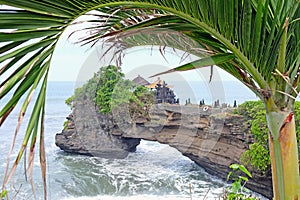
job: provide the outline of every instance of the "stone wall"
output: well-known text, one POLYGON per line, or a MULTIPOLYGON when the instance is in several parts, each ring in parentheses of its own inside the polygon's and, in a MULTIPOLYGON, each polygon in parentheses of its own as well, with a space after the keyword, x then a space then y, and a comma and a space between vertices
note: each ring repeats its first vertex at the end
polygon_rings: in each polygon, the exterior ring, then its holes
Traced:
MULTIPOLYGON (((225 179, 230 170, 229 165, 233 163, 239 163, 240 156, 248 147, 252 140, 251 135, 247 134, 249 127, 244 118, 239 115, 231 114, 230 109, 215 109, 206 107, 200 108, 196 106, 162 105, 153 106, 148 116, 133 121, 126 109, 120 109, 113 111, 111 116, 99 115, 97 110, 91 102, 86 102, 83 104, 77 103, 70 118, 70 122, 67 129, 56 136, 56 144, 62 149, 68 152, 85 154, 95 156, 115 158, 121 158, 127 155, 127 152, 134 150, 139 143, 140 139, 155 141, 169 145, 173 147, 205 169, 209 173, 225 179)), ((247 187, 252 190, 271 198, 272 196, 272 190, 271 177, 263 177, 253 172, 254 177, 247 183, 247 187)))

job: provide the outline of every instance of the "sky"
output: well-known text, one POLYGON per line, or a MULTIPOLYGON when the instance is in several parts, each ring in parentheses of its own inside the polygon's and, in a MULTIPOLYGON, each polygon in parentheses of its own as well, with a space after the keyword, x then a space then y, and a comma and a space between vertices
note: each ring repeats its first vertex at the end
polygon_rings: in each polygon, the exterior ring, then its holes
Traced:
MULTIPOLYGON (((98 71, 99 67, 110 64, 112 54, 107 54, 103 57, 105 50, 102 45, 92 48, 86 47, 82 47, 78 44, 75 44, 64 36, 59 42, 54 53, 49 76, 49 81, 81 81, 90 78, 94 72, 98 71)), ((182 61, 182 52, 170 50, 167 50, 164 56, 162 56, 158 48, 148 46, 146 47, 132 48, 126 51, 125 55, 122 59, 122 63, 121 67, 127 78, 131 79, 138 75, 142 75, 146 78, 157 73, 165 71, 174 67, 179 66, 196 58, 191 56, 182 61)), ((206 78, 210 76, 211 69, 209 67, 205 69, 199 69, 186 72, 180 72, 182 78, 195 81, 208 79, 206 78)), ((237 80, 229 74, 220 69, 214 68, 214 75, 218 73, 222 81, 237 80)), ((163 75, 166 78, 174 76, 173 74, 163 75)))
MULTIPOLYGON (((98 69, 100 66, 104 66, 110 63, 110 55, 106 55, 103 59, 102 56, 104 51, 101 44, 93 48, 83 47, 78 44, 75 44, 78 38, 83 36, 79 34, 75 34, 71 38, 67 37, 75 30, 81 29, 85 27, 86 23, 81 23, 75 26, 71 26, 66 29, 59 41, 56 47, 52 60, 49 75, 49 81, 80 81, 89 79, 98 69)), ((131 79, 138 75, 142 75, 146 78, 152 75, 181 65, 196 58, 185 59, 182 63, 181 60, 183 52, 174 52, 171 50, 167 51, 164 58, 157 48, 147 47, 142 48, 137 48, 129 49, 122 60, 123 63, 121 67, 127 78, 131 79)), ((174 77, 179 76, 184 79, 196 81, 208 79, 206 78, 210 76, 210 68, 206 69, 196 70, 189 72, 180 72, 180 74, 170 74, 162 76, 167 79, 174 79, 174 77)), ((215 69, 214 74, 220 73, 213 78, 219 78, 224 81, 232 80, 236 80, 235 78, 222 70, 215 69)), ((83 16, 77 19, 77 22, 86 20, 90 16, 83 16)), ((4 7, 11 8, 6 6, 4 7)))
MULTIPOLYGON (((85 23, 79 23, 78 25, 72 26, 67 28, 60 39, 56 47, 51 65, 51 68, 49 76, 49 81, 81 81, 89 79, 99 68, 99 67, 111 64, 112 53, 107 54, 103 57, 106 48, 101 43, 92 48, 85 46, 83 47, 78 44, 75 44, 77 40, 83 36, 84 32, 81 32, 73 35, 69 39, 69 35, 75 30, 81 29, 88 25, 85 23)), ((189 57, 182 62, 182 56, 184 52, 175 51, 166 49, 165 58, 162 56, 158 48, 148 46, 148 47, 133 48, 126 51, 125 55, 122 59, 122 63, 121 67, 127 78, 132 79, 139 74, 146 78, 157 73, 179 66, 187 62, 197 59, 196 57, 189 57)), ((210 68, 206 69, 196 70, 189 72, 181 72, 180 76, 185 79, 196 81, 206 79, 210 74, 210 68)), ((214 74, 220 73, 220 76, 216 76, 213 78, 220 78, 225 81, 232 80, 236 80, 235 78, 222 70, 215 69, 214 74)), ((162 76, 165 78, 174 79, 174 73, 162 76)), ((84 21, 90 16, 84 16, 76 20, 79 21, 84 21)))
MULTIPOLYGON (((79 23, 75 26, 71 26, 66 29, 55 48, 54 54, 52 58, 50 70, 48 78, 49 81, 71 81, 77 83, 77 87, 83 84, 81 83, 91 78, 94 73, 98 71, 100 67, 116 63, 111 63, 112 53, 105 54, 107 47, 102 44, 98 44, 91 48, 88 46, 81 46, 75 42, 80 38, 83 37, 82 32, 75 34, 71 37, 68 36, 76 30, 85 28, 87 25, 84 23, 79 23)), ((186 57, 185 52, 176 51, 167 48, 163 56, 159 50, 159 47, 145 46, 147 47, 137 47, 126 50, 122 61, 121 67, 125 77, 131 80, 139 75, 145 78, 150 82, 154 82, 158 77, 148 78, 155 74, 166 71, 173 68, 200 58, 193 56, 186 57)), ((187 72, 181 72, 171 73, 159 76, 162 79, 176 87, 175 82, 179 82, 184 83, 181 88, 183 93, 191 89, 189 82, 194 81, 198 81, 205 82, 205 86, 209 91, 213 91, 212 96, 217 95, 216 99, 224 96, 224 90, 222 84, 219 82, 228 81, 238 81, 234 77, 222 70, 214 66, 212 79, 210 84, 207 84, 210 82, 211 68, 209 67, 201 69, 192 70, 187 72)), ((85 21, 87 17, 77 18, 77 22, 81 21, 85 21)), ((242 84, 237 82, 237 86, 242 84)))
MULTIPOLYGON (((77 86, 81 85, 83 81, 90 79, 94 73, 98 71, 100 67, 116 63, 111 63, 112 53, 104 54, 106 48, 101 43, 92 48, 88 46, 83 47, 76 43, 77 39, 83 36, 82 33, 76 34, 69 38, 69 35, 76 30, 84 28, 87 24, 81 23, 75 26, 71 26, 66 29, 56 46, 52 60, 48 78, 49 81, 70 81, 75 82, 77 86)), ((175 53, 172 49, 167 49, 163 57, 158 47, 147 46, 147 47, 132 48, 125 51, 121 67, 125 77, 131 80, 139 75, 145 78, 150 82, 154 82, 158 77, 149 78, 150 76, 190 62, 198 58, 190 56, 182 60, 184 53, 177 50, 175 53)), ((193 81, 203 81, 208 84, 211 73, 210 67, 208 68, 193 70, 186 72, 179 72, 162 75, 159 77, 172 85, 176 86, 175 82, 185 83, 186 87, 181 90, 185 90, 190 89, 188 82, 193 81)), ((223 88, 217 83, 224 81, 236 81, 236 79, 222 70, 214 66, 212 83, 207 85, 208 89, 210 87, 214 90, 223 88)), ((86 16, 78 19, 76 21, 85 21, 86 16)), ((14 69, 12 68, 6 75, 12 73, 14 69)), ((3 80, 7 79, 4 76, 3 80)))
MULTIPOLYGON (((160 53, 159 47, 147 46, 145 47, 137 47, 126 50, 121 65, 122 71, 128 79, 132 80, 139 75, 145 78, 151 83, 159 78, 175 88, 178 93, 183 94, 197 94, 200 92, 195 90, 192 82, 199 81, 197 84, 197 89, 209 91, 205 93, 210 93, 211 99, 224 99, 225 95, 222 81, 238 81, 232 76, 214 66, 212 79, 210 83, 211 67, 183 72, 175 72, 151 78, 149 77, 200 58, 193 56, 186 56, 185 52, 166 48, 164 56, 160 53)), ((48 78, 49 81, 68 81, 75 82, 75 87, 81 86, 83 82, 91 78, 95 72, 99 71, 100 66, 101 67, 116 63, 111 63, 113 53, 109 53, 105 54, 107 47, 100 43, 91 48, 88 46, 82 46, 76 42, 82 37, 83 32, 75 34, 69 37, 75 30, 86 28, 86 23, 78 23, 77 25, 69 26, 63 34, 57 44, 51 61, 51 65, 48 78)), ((11 68, 3 77, 4 81, 8 75, 13 72, 15 68, 11 68)), ((77 22, 86 20, 85 17, 77 19, 77 22)), ((242 83, 236 83, 242 87, 242 83)), ((5 63, 0 64, 5 66, 5 63)))

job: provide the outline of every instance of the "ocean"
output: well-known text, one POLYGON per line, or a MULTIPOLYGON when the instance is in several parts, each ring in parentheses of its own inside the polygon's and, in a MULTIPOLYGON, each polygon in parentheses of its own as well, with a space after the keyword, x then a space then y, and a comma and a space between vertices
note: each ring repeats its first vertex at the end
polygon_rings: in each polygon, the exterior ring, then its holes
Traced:
MULTIPOLYGON (((206 173, 203 169, 171 147, 154 142, 142 141, 136 152, 130 153, 127 158, 120 160, 98 158, 80 155, 71 155, 60 150, 55 144, 55 134, 61 132, 65 119, 71 111, 69 107, 63 102, 72 95, 76 84, 72 82, 48 82, 45 124, 45 140, 47 160, 47 197, 51 200, 128 200, 139 199, 143 200, 188 199, 218 199, 227 184, 219 179, 206 173)), ((190 98, 191 103, 198 104, 203 98, 207 104, 212 104, 215 100, 220 99, 221 103, 225 102, 232 105, 235 99, 238 104, 248 100, 254 100, 258 98, 246 88, 237 82, 227 82, 211 87, 206 83, 200 82, 191 82, 187 84, 180 84, 175 82, 171 83, 182 105, 190 98)), ((2 180, 6 164, 6 158, 13 136, 18 114, 16 109, 0 129, 0 180, 2 180)), ((18 167, 9 186, 9 198, 12 199, 16 193, 15 199, 34 199, 30 183, 24 179, 23 160, 18 167)), ((39 155, 36 151, 33 173, 33 178, 37 199, 43 199, 43 186, 39 164, 39 155)), ((15 149, 12 154, 10 164, 14 161, 21 146, 25 128, 22 126, 16 142, 15 149)), ((0 101, 0 108, 2 108, 7 98, 0 101)), ((25 117, 24 124, 29 119, 25 117)))

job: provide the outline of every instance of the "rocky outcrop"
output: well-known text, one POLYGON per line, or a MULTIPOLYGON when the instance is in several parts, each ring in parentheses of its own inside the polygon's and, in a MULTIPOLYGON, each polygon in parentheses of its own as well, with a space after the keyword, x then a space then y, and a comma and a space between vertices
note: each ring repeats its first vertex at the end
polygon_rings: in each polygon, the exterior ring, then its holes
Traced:
MULTIPOLYGON (((241 155, 249 146, 253 141, 252 135, 247 134, 249 126, 243 116, 232 114, 231 109, 215 109, 206 107, 200 108, 196 106, 160 105, 152 109, 150 115, 150 120, 144 120, 140 119, 135 126, 122 125, 119 127, 127 127, 127 130, 113 129, 112 134, 116 136, 121 136, 125 138, 137 138, 146 140, 157 141, 161 143, 167 144, 173 147, 205 169, 209 173, 219 177, 225 179, 230 171, 229 166, 234 163, 239 163, 241 155)), ((270 176, 263 176, 252 171, 253 177, 247 184, 248 188, 270 198, 272 197, 272 181, 270 176)))
POLYGON ((125 158, 128 154, 128 152, 135 151, 136 147, 140 142, 140 139, 136 139, 126 138, 119 136, 114 136, 109 133, 113 130, 114 124, 112 118, 106 115, 102 115, 98 113, 98 110, 92 102, 86 100, 84 101, 78 101, 74 102, 73 112, 67 117, 68 121, 67 127, 60 133, 56 134, 55 142, 58 147, 66 152, 100 157, 109 158, 125 158))
MULTIPOLYGON (((245 120, 242 116, 233 114, 227 109, 214 109, 207 107, 200 108, 196 106, 162 105, 153 106, 147 117, 132 120, 126 108, 122 108, 114 111, 110 117, 97 114, 96 110, 86 103, 80 107, 75 106, 68 128, 56 136, 56 144, 65 151, 105 157, 121 157, 126 156, 126 151, 134 150, 138 144, 140 139, 155 141, 170 145, 195 162, 211 174, 219 177, 225 179, 230 170, 228 166, 233 163, 238 163, 241 155, 248 147, 252 140, 251 135, 247 134, 249 127, 245 120)), ((272 190, 271 177, 264 177, 254 173, 254 178, 247 183, 247 187, 270 198, 272 197, 272 190)))

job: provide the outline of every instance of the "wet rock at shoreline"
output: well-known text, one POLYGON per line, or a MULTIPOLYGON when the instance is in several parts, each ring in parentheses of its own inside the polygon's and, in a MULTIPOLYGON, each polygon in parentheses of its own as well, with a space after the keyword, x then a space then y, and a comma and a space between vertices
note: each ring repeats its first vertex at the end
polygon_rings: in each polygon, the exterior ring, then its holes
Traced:
POLYGON ((74 108, 72 113, 67 117, 68 121, 67 127, 60 133, 56 134, 55 142, 58 147, 66 152, 86 155, 107 158, 125 158, 129 152, 135 151, 136 147, 140 143, 140 139, 136 139, 124 138, 120 136, 114 136, 110 134, 110 131, 113 130, 114 124, 109 116, 103 114, 98 114, 97 108, 95 106, 92 102, 86 100, 81 102, 80 101, 74 102, 74 108))
MULTIPOLYGON (((202 167, 209 173, 225 180, 230 170, 229 165, 233 163, 239 163, 240 156, 246 150, 253 139, 248 133, 249 126, 244 118, 239 115, 232 114, 230 109, 211 108, 207 109, 203 109, 196 106, 164 105, 154 105, 147 119, 137 119, 134 124, 126 112, 122 109, 109 116, 99 114, 92 102, 76 102, 72 113, 69 117, 69 121, 68 128, 61 133, 56 135, 56 145, 67 152, 96 156, 107 158, 123 158, 127 156, 128 152, 134 151, 141 139, 152 141, 157 141, 161 143, 170 145, 202 167)), ((272 184, 270 176, 261 176, 253 171, 253 177, 247 184, 248 188, 269 198, 272 198, 272 184)))

